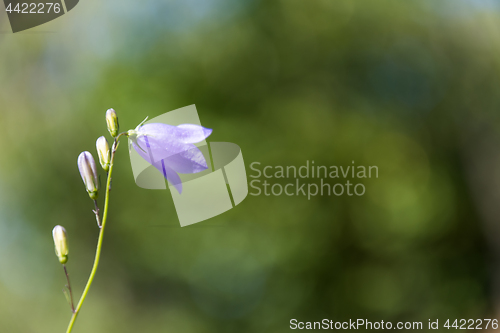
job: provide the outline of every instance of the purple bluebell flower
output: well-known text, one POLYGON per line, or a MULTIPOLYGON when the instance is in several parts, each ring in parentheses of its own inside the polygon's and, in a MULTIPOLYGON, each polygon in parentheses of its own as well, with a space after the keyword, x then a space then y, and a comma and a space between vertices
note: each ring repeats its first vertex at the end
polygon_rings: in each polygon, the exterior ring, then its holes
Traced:
POLYGON ((150 124, 140 125, 134 130, 129 131, 130 144, 141 157, 160 171, 163 175, 177 190, 180 194, 182 191, 182 182, 178 173, 188 174, 201 172, 208 168, 206 160, 202 152, 193 144, 202 141, 212 133, 212 129, 192 124, 183 124, 176 126, 169 125, 161 123, 152 123, 150 124))

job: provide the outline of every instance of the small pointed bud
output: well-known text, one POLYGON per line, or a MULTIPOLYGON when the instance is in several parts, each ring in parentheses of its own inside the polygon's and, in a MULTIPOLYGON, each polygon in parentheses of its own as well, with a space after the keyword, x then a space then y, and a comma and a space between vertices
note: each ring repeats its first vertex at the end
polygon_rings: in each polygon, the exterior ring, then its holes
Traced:
POLYGON ((61 264, 65 264, 67 262, 68 258, 68 250, 66 230, 62 226, 58 225, 54 227, 52 232, 55 246, 55 252, 61 264))
POLYGON ((113 110, 112 108, 107 110, 106 115, 106 121, 108 130, 112 137, 116 137, 118 135, 119 127, 117 115, 114 109, 113 110))
POLYGON ((84 151, 79 155, 78 160, 78 166, 80 174, 85 185, 88 193, 91 199, 95 200, 98 196, 98 179, 96 165, 93 157, 90 152, 84 151))
POLYGON ((102 136, 97 139, 96 143, 96 147, 100 163, 102 167, 105 171, 109 171, 110 157, 110 150, 109 145, 105 137, 103 136, 102 136))

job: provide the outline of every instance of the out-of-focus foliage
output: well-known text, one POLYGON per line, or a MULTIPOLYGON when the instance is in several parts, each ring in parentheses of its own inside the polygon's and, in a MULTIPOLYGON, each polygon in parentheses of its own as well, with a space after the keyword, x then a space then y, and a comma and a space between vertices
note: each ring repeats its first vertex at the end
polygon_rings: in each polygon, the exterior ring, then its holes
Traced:
MULTIPOLYGON (((145 118, 196 103, 203 125, 215 129, 210 141, 228 141, 240 144, 247 167, 256 160, 264 165, 304 165, 307 160, 323 165, 378 165, 380 178, 365 180, 366 195, 358 197, 249 196, 243 203, 227 213, 195 226, 180 228, 169 192, 138 189, 133 180, 126 144, 121 145, 116 158, 109 221, 101 265, 74 332, 288 332, 289 320, 356 319, 399 321, 496 317, 498 281, 497 268, 499 227, 495 224, 498 175, 499 85, 499 8, 477 1, 363 1, 304 0, 256 1, 165 1, 83 1, 65 17, 25 33, 0 35, 0 123, 2 128, 0 178, 0 332, 63 332, 71 314, 61 291, 66 280, 52 248, 51 230, 57 223, 67 228, 70 252, 68 264, 76 296, 81 294, 91 266, 98 233, 90 202, 75 165, 78 153, 93 149, 97 136, 106 135, 105 112, 111 106, 117 111, 122 131, 134 127, 145 118)), ((0 27, 8 32, 5 20, 0 27)))

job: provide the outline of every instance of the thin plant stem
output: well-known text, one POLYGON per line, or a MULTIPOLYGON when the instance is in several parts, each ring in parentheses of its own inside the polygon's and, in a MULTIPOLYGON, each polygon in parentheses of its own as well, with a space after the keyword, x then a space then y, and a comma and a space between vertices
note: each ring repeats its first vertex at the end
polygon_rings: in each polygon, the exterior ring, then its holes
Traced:
POLYGON ((71 286, 70 281, 69 275, 65 264, 62 265, 67 279, 67 286, 69 291, 71 307, 72 311, 72 313, 75 313, 75 309, 74 304, 72 290, 71 286))
POLYGON ((92 211, 95 213, 96 217, 97 224, 100 229, 101 227, 101 223, 99 215, 100 210, 99 209, 98 205, 97 200, 92 200, 94 201, 95 209, 92 211))
POLYGON ((70 333, 72 331, 74 324, 83 304, 91 286, 97 270, 99 264, 103 241, 103 238, 107 219, 109 202, 109 198, 111 179, 113 168, 115 154, 118 146, 118 141, 121 136, 126 135, 126 131, 116 137, 113 144, 107 180, 104 208, 101 226, 100 228, 98 242, 93 266, 88 280, 84 290, 75 310, 72 316, 67 329, 66 333, 70 333))

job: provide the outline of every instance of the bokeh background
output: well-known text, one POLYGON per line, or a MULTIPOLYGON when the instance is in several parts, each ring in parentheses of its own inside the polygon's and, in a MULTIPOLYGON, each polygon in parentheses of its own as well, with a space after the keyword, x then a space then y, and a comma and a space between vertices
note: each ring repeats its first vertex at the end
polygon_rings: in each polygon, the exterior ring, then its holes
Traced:
POLYGON ((76 167, 76 158, 83 149, 95 153, 95 138, 107 134, 103 113, 110 107, 117 109, 122 130, 133 128, 142 120, 191 104, 197 105, 202 124, 215 130, 210 140, 239 143, 247 166, 256 160, 264 165, 302 165, 313 159, 317 165, 378 165, 380 178, 365 180, 366 194, 361 197, 250 196, 232 211, 197 225, 180 228, 169 192, 139 189, 134 183, 126 145, 120 147, 116 159, 108 227, 99 271, 73 332, 287 332, 292 317, 300 321, 366 319, 377 321, 414 321, 498 318, 500 303, 500 2, 463 0, 426 1, 260 0, 107 1, 83 0, 69 14, 37 28, 12 34, 3 8, 0 21, 0 332, 64 332, 71 313, 61 291, 66 279, 54 254, 51 230, 57 223, 66 227, 69 236, 70 258, 68 265, 76 298, 80 295, 91 268, 98 232, 89 201, 76 167))

